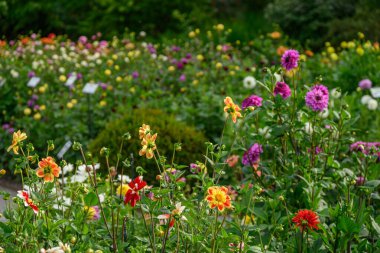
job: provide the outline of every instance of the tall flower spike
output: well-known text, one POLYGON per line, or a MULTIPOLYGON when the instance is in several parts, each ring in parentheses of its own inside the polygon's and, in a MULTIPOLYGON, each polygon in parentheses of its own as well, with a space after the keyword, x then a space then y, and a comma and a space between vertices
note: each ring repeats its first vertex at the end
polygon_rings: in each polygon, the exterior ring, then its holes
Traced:
POLYGON ((234 103, 231 97, 226 97, 224 100, 225 108, 224 106, 224 111, 230 114, 234 123, 236 123, 238 117, 242 117, 240 110, 241 112, 241 110, 239 106, 234 103))
POLYGON ((139 138, 141 139, 145 138, 145 136, 149 133, 150 133, 151 130, 149 125, 143 124, 139 129, 139 138))
POLYGON ((142 156, 147 155, 145 156, 149 159, 153 158, 154 154, 154 150, 156 150, 156 146, 155 141, 157 137, 157 133, 153 135, 152 136, 149 132, 142 140, 141 145, 142 145, 142 149, 139 151, 139 155, 142 156))

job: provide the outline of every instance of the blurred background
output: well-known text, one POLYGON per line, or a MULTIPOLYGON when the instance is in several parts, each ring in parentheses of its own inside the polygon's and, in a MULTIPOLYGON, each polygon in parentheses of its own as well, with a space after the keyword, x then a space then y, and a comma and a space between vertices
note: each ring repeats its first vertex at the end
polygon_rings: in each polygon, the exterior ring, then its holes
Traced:
POLYGON ((379 39, 380 23, 380 0, 194 0, 190 1, 176 0, 95 0, 91 1, 83 0, 70 1, 64 0, 47 1, 43 0, 0 0, 0 34, 6 39, 13 39, 22 34, 28 34, 32 32, 38 32, 44 35, 51 33, 66 34, 71 38, 76 38, 81 35, 91 35, 101 31, 104 38, 109 39, 116 35, 121 36, 127 32, 136 32, 145 31, 150 39, 161 41, 178 34, 186 35, 189 27, 196 27, 207 28, 216 23, 222 23, 231 28, 233 32, 229 35, 229 40, 252 40, 255 36, 278 29, 294 39, 300 41, 305 46, 312 49, 318 49, 322 47, 324 42, 329 41, 334 45, 341 41, 354 38, 358 31, 363 32, 367 38, 375 41, 379 39))

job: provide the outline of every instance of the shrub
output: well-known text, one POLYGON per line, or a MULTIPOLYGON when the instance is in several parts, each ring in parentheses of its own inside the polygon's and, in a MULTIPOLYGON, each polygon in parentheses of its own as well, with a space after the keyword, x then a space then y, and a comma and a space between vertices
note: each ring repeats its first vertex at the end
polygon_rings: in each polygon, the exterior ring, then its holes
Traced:
MULTIPOLYGON (((135 126, 140 126, 144 123, 150 125, 152 130, 158 133, 157 144, 161 156, 165 156, 170 164, 175 143, 182 142, 182 150, 176 153, 175 162, 181 161, 182 164, 189 164, 198 160, 202 159, 201 154, 204 152, 206 139, 203 134, 192 127, 182 122, 177 121, 174 117, 159 110, 145 109, 136 109, 131 112, 127 112, 124 117, 109 123, 101 133, 89 145, 89 150, 94 154, 98 154, 101 147, 109 147, 113 155, 118 152, 123 135, 128 131, 131 135, 131 139, 125 143, 122 153, 122 157, 129 157, 133 156, 135 166, 141 166, 149 172, 146 177, 150 182, 158 172, 154 159, 149 160, 144 157, 139 157, 138 152, 141 148, 141 141, 138 136, 138 128, 135 126), (149 173, 153 167, 155 173, 149 173)), ((114 165, 117 158, 116 155, 110 156, 110 163, 114 165)))

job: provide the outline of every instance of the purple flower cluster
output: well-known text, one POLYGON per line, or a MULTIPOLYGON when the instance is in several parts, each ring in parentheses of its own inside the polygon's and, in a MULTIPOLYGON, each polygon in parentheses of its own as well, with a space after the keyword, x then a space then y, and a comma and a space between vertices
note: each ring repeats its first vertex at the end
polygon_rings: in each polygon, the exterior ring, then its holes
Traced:
POLYGON ((358 84, 361 89, 363 89, 363 90, 372 88, 372 81, 368 79, 364 79, 360 81, 359 84, 358 84))
POLYGON ((30 98, 27 103, 28 107, 32 108, 33 107, 36 105, 38 99, 38 95, 34 94, 31 96, 31 100, 30 98))
POLYGON ((263 153, 263 150, 261 145, 257 143, 255 143, 245 152, 242 158, 242 162, 244 166, 250 165, 252 166, 259 161, 260 157, 260 154, 263 153))
POLYGON ((278 94, 281 95, 282 98, 285 99, 291 96, 291 91, 288 85, 284 82, 277 82, 275 87, 274 90, 274 95, 277 96, 278 94))
POLYGON ((296 50, 291 49, 286 51, 285 52, 282 56, 281 61, 282 66, 288 71, 290 70, 298 67, 299 56, 299 52, 296 50))
POLYGON ((360 152, 367 155, 372 154, 372 155, 375 154, 379 155, 380 149, 380 142, 365 142, 359 141, 352 144, 351 143, 350 149, 351 151, 356 152, 360 152))
POLYGON ((4 123, 2 126, 2 128, 3 130, 8 132, 9 134, 13 134, 14 130, 14 129, 11 124, 7 123, 4 123))
POLYGON ((245 109, 251 106, 255 107, 259 107, 262 106, 262 100, 264 100, 260 97, 255 95, 252 95, 243 100, 242 104, 242 108, 245 109))
POLYGON ((306 105, 314 111, 322 111, 328 107, 329 97, 329 93, 328 89, 324 85, 318 84, 314 86, 313 86, 311 90, 307 93, 305 98, 306 104, 306 105))

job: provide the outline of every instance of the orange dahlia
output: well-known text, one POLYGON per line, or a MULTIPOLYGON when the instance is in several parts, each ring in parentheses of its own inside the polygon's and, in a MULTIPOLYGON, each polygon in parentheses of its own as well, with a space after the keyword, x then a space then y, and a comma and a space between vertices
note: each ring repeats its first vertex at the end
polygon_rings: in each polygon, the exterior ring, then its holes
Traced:
POLYGON ((292 220, 296 225, 296 227, 300 227, 301 231, 303 231, 306 229, 314 230, 312 229, 318 230, 319 219, 318 215, 314 212, 310 210, 299 210, 298 212, 292 220))
POLYGON ((228 194, 228 190, 226 187, 222 186, 211 186, 213 187, 209 187, 207 191, 208 195, 207 194, 206 200, 208 201, 210 209, 217 207, 219 211, 223 212, 225 208, 229 209, 232 208, 231 202, 231 198, 228 194))
POLYGON ((42 159, 38 164, 39 168, 36 171, 37 176, 43 178, 45 182, 53 182, 55 177, 59 177, 59 176, 61 169, 55 162, 53 158, 49 156, 49 157, 42 159))
POLYGON ((236 123, 238 117, 242 117, 241 113, 240 112, 241 110, 239 106, 235 104, 231 98, 232 97, 226 97, 224 100, 225 108, 224 106, 224 111, 230 114, 234 123, 236 123))

